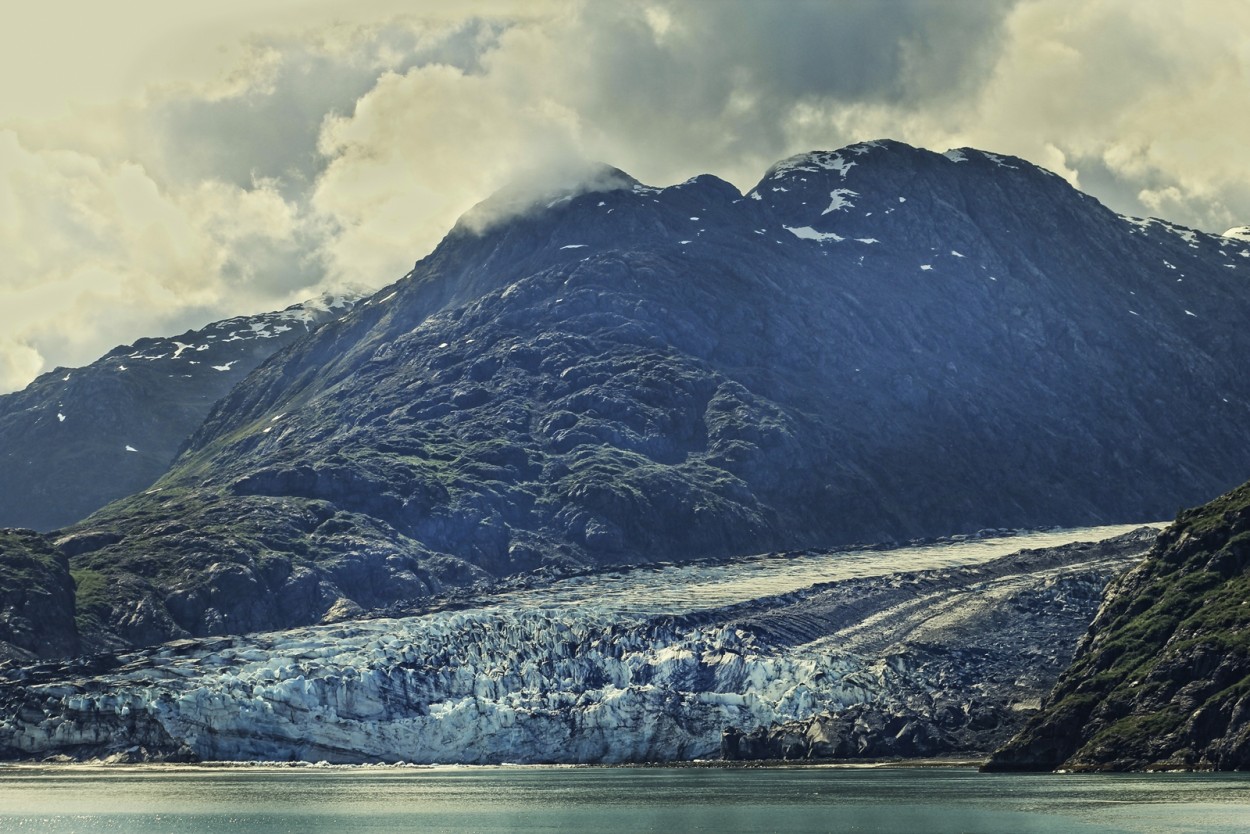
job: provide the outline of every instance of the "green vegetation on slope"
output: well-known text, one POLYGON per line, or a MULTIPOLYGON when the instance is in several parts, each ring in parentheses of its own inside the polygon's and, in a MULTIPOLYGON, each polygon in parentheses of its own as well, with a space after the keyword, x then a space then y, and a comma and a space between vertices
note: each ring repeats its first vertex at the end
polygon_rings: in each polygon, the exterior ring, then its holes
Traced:
POLYGON ((1238 769, 1250 766, 1250 484, 1246 484, 1199 508, 1184 511, 1162 536, 1148 560, 1112 585, 1076 660, 1058 683, 1043 712, 987 765, 992 769, 1238 769))
POLYGON ((74 628, 74 589, 66 558, 54 549, 43 536, 28 530, 0 529, 0 660, 11 659, 25 660, 35 657, 56 657, 77 653, 79 636, 74 628))

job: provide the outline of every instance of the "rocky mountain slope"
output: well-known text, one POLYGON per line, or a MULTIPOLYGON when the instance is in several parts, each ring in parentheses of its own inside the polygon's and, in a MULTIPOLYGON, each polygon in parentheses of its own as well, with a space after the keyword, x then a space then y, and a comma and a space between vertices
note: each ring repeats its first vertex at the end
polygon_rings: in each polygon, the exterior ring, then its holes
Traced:
POLYGON ((80 646, 75 620, 75 586, 69 572, 68 559, 45 539, 30 531, 0 529, 0 661, 27 661, 39 657, 63 657, 77 654, 80 646))
POLYGON ((358 293, 319 298, 281 311, 225 320, 170 338, 148 338, 115 349, 89 366, 72 369, 60 368, 39 377, 22 391, 0 396, 0 526, 51 530, 76 522, 113 500, 148 487, 167 470, 175 455, 218 400, 265 359, 317 326, 349 310, 358 293))
POLYGON ((1014 732, 1068 661, 1108 579, 1139 559, 1156 531, 1106 528, 967 540, 892 550, 769 554, 726 562, 668 563, 590 574, 464 600, 428 612, 249 636, 185 640, 124 654, 0 670, 0 758, 246 759, 351 762, 589 762, 660 761, 719 756, 725 727, 791 722, 770 734, 771 746, 748 734, 732 752, 738 756, 849 757, 984 752, 1014 732), (855 719, 836 731, 830 710, 855 719), (1078 540, 1121 533, 1097 544, 1078 540))
POLYGON ((1108 582, 1142 557, 1157 537, 1157 529, 1143 527, 1108 539, 1014 553, 971 568, 909 574, 884 583, 873 580, 840 583, 795 606, 768 611, 759 619, 772 631, 799 612, 808 628, 816 610, 828 633, 820 643, 840 653, 872 659, 864 665, 891 685, 871 698, 829 703, 811 715, 767 725, 728 728, 721 741, 724 759, 873 759, 960 756, 982 757, 1006 742, 1036 710, 1049 685, 1067 666, 1108 582))
POLYGON ((253 372, 217 404, 168 474, 151 488, 117 502, 57 538, 78 582, 77 623, 86 649, 96 650, 316 623, 529 571, 557 575, 613 564, 701 558, 1012 527, 1150 520, 1229 488, 1249 471, 1250 352, 1250 251, 1245 242, 1117 215, 1028 162, 970 150, 936 154, 887 141, 785 159, 746 195, 710 175, 659 190, 606 170, 590 189, 554 195, 519 213, 501 197, 477 209, 403 279, 253 372))
POLYGON ((1141 565, 1113 583, 1070 668, 1061 677, 1041 713, 1019 735, 993 756, 986 768, 1000 770, 1110 770, 1177 769, 1232 770, 1250 768, 1250 487, 1248 483, 1204 506, 1181 513, 1141 565))

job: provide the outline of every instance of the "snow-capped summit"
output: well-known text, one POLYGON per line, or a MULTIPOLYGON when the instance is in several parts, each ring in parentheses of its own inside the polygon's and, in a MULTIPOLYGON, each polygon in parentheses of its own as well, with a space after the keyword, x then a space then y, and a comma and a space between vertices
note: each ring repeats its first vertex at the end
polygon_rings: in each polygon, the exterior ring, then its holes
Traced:
MULTIPOLYGON (((1052 223, 1060 205, 1065 212, 1082 201, 1096 202, 1072 188, 1061 178, 1022 159, 963 147, 940 154, 889 139, 854 144, 835 151, 814 151, 795 155, 772 166, 746 197, 781 218, 783 230, 799 239, 852 250, 873 247, 873 257, 883 257, 902 248, 936 252, 947 258, 952 250, 967 256, 987 236, 1025 233, 1031 225, 1052 223), (999 205, 1006 190, 1020 202, 1008 212, 999 205)), ((935 265, 928 259, 914 268, 935 265)))
POLYGON ((1229 229, 1222 233, 1222 237, 1234 239, 1240 241, 1250 242, 1250 226, 1238 226, 1229 229))

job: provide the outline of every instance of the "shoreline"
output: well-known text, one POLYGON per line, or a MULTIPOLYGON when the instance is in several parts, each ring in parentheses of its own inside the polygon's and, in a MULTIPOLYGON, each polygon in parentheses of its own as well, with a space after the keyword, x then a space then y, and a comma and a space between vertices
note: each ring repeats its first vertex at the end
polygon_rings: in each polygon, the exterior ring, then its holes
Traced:
POLYGON ((701 769, 723 770, 790 769, 902 769, 917 768, 976 769, 987 760, 983 758, 952 757, 947 758, 869 760, 700 760, 665 762, 591 763, 499 763, 489 764, 382 762, 356 763, 249 761, 218 760, 199 762, 111 762, 100 759, 73 761, 14 760, 0 763, 0 772, 19 770, 52 769, 97 771, 104 770, 223 771, 246 770, 269 770, 287 772, 294 770, 380 771, 413 770, 445 771, 449 770, 526 769, 636 769, 641 770, 664 769, 680 770, 701 769))

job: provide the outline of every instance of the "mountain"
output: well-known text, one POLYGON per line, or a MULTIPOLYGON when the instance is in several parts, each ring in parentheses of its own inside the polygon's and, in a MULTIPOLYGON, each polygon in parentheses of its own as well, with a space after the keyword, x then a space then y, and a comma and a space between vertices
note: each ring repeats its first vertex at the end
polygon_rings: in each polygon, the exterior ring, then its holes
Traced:
POLYGON ((660 190, 608 168, 590 189, 553 194, 521 211, 513 194, 495 198, 468 215, 407 276, 256 369, 214 406, 169 472, 150 488, 110 505, 56 538, 78 584, 77 623, 85 650, 147 645, 174 638, 288 628, 429 599, 514 574, 565 575, 609 565, 698 559, 1015 527, 1151 520, 1230 488, 1249 470, 1250 381, 1246 244, 1150 220, 1120 217, 1057 177, 1022 160, 967 149, 942 155, 883 140, 778 162, 747 195, 710 175, 660 190))
POLYGON ((72 369, 60 368, 40 376, 22 391, 0 396, 0 527, 21 527, 47 531, 76 522, 113 500, 148 487, 163 474, 191 433, 198 427, 214 404, 261 362, 318 325, 348 311, 358 296, 354 294, 318 298, 277 312, 227 319, 171 338, 148 338, 116 348, 89 366, 72 369))
POLYGON ((1201 507, 1183 512, 1161 536, 1146 561, 1111 584, 1071 667, 1061 676, 1040 714, 986 764, 989 770, 1244 770, 1250 766, 1250 486, 1246 484, 1201 507))

